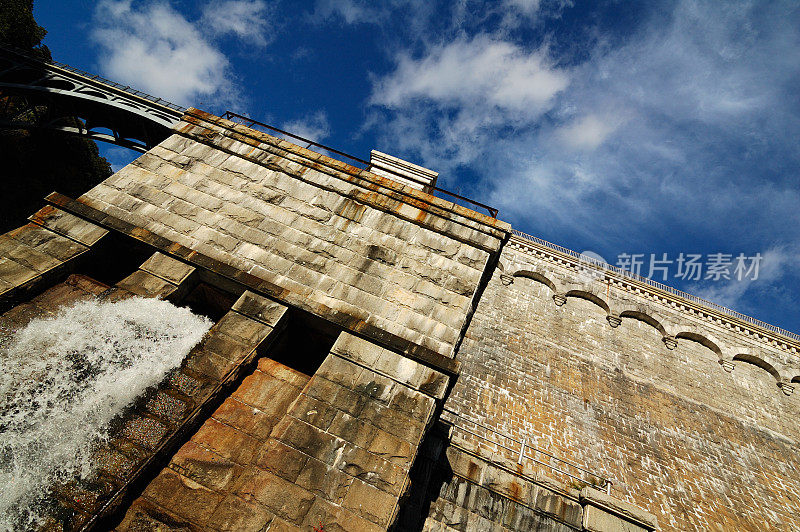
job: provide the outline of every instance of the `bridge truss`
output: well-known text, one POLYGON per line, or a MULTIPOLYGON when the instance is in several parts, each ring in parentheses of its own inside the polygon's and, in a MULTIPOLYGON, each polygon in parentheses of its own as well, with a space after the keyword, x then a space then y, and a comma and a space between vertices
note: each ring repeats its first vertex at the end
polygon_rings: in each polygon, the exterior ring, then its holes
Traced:
POLYGON ((119 145, 142 153, 165 139, 184 113, 184 108, 147 94, 57 62, 40 60, 16 49, 0 46, 0 129, 48 129, 119 145))

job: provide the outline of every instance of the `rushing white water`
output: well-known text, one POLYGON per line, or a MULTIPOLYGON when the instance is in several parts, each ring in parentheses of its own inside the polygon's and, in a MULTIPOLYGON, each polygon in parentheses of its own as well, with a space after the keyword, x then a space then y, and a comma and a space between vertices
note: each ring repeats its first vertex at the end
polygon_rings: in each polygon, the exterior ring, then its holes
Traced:
POLYGON ((109 423, 148 388, 161 382, 170 370, 179 366, 182 360, 210 328, 210 321, 162 300, 133 298, 116 302, 86 301, 62 309, 52 318, 36 319, 5 342, 0 342, 0 531, 34 527, 38 518, 37 509, 49 486, 55 482, 88 477, 92 473, 91 453, 94 446, 106 437, 109 423))

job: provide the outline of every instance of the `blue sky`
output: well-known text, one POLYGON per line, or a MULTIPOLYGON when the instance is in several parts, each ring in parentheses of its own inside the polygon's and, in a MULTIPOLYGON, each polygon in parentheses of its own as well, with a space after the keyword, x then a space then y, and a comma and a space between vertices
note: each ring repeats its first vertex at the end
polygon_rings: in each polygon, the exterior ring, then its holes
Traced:
MULTIPOLYGON (((50 32, 45 40, 55 59, 138 88, 174 102, 220 113, 230 109, 366 158, 373 147, 441 172, 439 185, 499 208, 501 217, 523 231, 579 251, 590 250, 614 265, 622 254, 642 254, 646 276, 651 254, 670 260, 666 283, 799 333, 800 247, 800 97, 800 6, 796 2, 636 1, 499 0, 487 3, 471 2, 321 0, 300 2, 274 0, 156 1, 102 0, 36 0, 35 17, 50 32), (731 255, 730 278, 692 280, 677 277, 679 254, 700 254, 706 267, 710 254, 731 255), (736 256, 762 256, 757 279, 735 280, 736 256)), ((117 167, 132 157, 117 147, 103 150, 117 167)))

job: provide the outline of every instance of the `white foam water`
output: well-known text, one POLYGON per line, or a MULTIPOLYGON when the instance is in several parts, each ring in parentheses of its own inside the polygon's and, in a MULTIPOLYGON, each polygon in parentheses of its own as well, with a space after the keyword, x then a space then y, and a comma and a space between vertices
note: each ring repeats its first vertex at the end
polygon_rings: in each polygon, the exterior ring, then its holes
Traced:
POLYGON ((211 321, 168 302, 154 299, 134 298, 115 302, 87 301, 63 308, 54 317, 34 320, 0 345, 0 530, 36 529, 43 497, 54 483, 89 477, 93 469, 91 454, 97 443, 106 439, 110 422, 149 388, 160 383, 171 370, 178 367, 188 353, 211 327, 211 321))

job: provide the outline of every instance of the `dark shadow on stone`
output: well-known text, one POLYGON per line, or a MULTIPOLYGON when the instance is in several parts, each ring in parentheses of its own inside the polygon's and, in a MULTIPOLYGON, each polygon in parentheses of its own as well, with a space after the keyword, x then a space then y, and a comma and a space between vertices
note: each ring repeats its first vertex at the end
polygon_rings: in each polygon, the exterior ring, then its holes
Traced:
POLYGON ((453 479, 453 472, 448 462, 445 452, 448 442, 446 425, 436 421, 422 442, 416 459, 409 473, 410 484, 405 496, 401 500, 397 518, 389 530, 393 532, 418 532, 422 530, 426 519, 430 513, 431 506, 438 498, 443 486, 447 485, 453 479))

